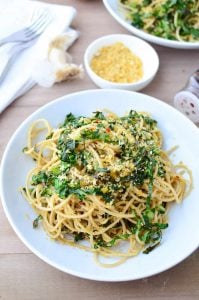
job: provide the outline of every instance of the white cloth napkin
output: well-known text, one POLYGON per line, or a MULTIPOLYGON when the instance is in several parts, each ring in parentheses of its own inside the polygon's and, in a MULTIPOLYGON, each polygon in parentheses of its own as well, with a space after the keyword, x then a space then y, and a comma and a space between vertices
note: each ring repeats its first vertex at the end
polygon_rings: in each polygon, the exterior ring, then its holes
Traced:
MULTIPOLYGON (((60 5, 42 3, 38 1, 22 0, 0 0, 0 39, 30 24, 31 19, 36 10, 46 8, 52 16, 52 20, 33 46, 25 50, 19 55, 17 57, 14 63, 6 77, 0 85, 0 113, 12 102, 18 97, 25 93, 35 85, 35 83, 31 78, 31 72, 35 62, 44 57, 50 41, 55 36, 68 30, 71 23, 76 14, 76 11, 73 7, 60 5)), ((0 64, 7 54, 11 44, 7 44, 0 47, 0 64)))

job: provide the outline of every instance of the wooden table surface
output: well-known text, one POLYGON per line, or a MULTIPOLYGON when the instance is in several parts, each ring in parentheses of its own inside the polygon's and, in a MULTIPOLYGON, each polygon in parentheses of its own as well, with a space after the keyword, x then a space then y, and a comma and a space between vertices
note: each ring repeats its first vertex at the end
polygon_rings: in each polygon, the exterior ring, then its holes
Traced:
MULTIPOLYGON (((2 206, 0 206, 0 299, 35 299, 66 299, 71 300, 81 299, 85 300, 112 299, 155 299, 199 299, 199 251, 197 251, 180 264, 167 271, 155 276, 146 279, 129 282, 119 283, 105 283, 86 280, 74 277, 64 273, 48 265, 30 252, 19 239, 14 232, 7 220, 3 211, 2 206)), ((83 80, 76 80, 71 82, 54 85, 51 89, 47 89, 36 86, 24 96, 18 99, 3 112, 0 116, 0 158, 8 141, 15 130, 28 116, 40 107, 56 98, 69 93, 83 90, 96 88, 86 75, 83 80)), ((179 50, 166 48, 158 46, 154 46, 159 55, 160 61, 160 68, 156 77, 152 83, 141 92, 154 96, 172 105, 173 105, 173 95, 184 86, 189 75, 198 67, 199 57, 198 51, 194 50, 179 50)), ((98 37, 108 34, 115 33, 127 33, 108 13, 100 0, 73 0, 67 1, 61 0, 45 2, 73 5, 76 8, 78 13, 73 26, 78 29, 81 33, 79 40, 71 47, 70 51, 76 63, 82 63, 85 50, 89 43, 98 37)))

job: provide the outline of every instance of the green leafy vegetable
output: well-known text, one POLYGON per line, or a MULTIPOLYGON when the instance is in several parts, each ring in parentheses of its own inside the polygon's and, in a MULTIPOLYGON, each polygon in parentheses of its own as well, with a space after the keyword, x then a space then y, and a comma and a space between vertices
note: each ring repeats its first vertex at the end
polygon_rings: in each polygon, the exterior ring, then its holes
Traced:
POLYGON ((161 242, 156 242, 154 245, 150 246, 147 247, 143 252, 144 254, 148 254, 156 248, 160 243, 161 242))
POLYGON ((28 152, 28 147, 24 147, 22 150, 22 151, 24 154, 27 150, 28 152))
POLYGON ((46 140, 51 139, 53 135, 53 132, 51 132, 47 137, 46 135, 46 140))
POLYGON ((94 118, 102 120, 105 120, 106 119, 103 113, 99 111, 98 111, 94 113, 94 118))
POLYGON ((84 239, 85 238, 85 234, 81 232, 80 233, 76 233, 74 236, 74 241, 77 242, 84 239))
POLYGON ((32 184, 35 185, 42 183, 46 183, 48 178, 48 177, 44 171, 40 171, 37 175, 33 175, 32 178, 32 184))
POLYGON ((100 132, 99 129, 95 129, 97 130, 83 130, 81 133, 81 137, 84 139, 99 140, 99 141, 110 142, 111 140, 110 135, 104 132, 100 132))
POLYGON ((33 222, 33 228, 37 228, 39 224, 39 221, 43 219, 44 218, 40 215, 39 214, 37 218, 35 218, 35 220, 33 222))
POLYGON ((103 239, 101 239, 95 242, 94 245, 94 249, 97 249, 101 247, 113 247, 116 243, 116 241, 121 240, 125 240, 127 239, 132 235, 127 233, 125 234, 121 234, 116 236, 111 240, 108 242, 103 241, 103 239))

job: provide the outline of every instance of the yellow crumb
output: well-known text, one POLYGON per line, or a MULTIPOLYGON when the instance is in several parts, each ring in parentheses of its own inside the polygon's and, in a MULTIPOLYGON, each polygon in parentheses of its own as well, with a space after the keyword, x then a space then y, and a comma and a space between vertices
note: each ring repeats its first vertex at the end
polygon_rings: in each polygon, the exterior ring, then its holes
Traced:
POLYGON ((117 83, 130 83, 135 82, 139 80, 143 77, 143 64, 140 58, 137 56, 128 48, 121 42, 117 42, 117 43, 101 48, 91 60, 91 67, 94 72, 99 76, 106 80, 117 83))

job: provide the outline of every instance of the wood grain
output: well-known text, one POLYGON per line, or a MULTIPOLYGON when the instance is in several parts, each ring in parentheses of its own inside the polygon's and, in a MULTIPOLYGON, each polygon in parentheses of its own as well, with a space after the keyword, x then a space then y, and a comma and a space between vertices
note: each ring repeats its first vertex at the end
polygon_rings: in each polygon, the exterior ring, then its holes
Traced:
MULTIPOLYGON (((184 300, 193 299, 199 299, 199 251, 197 251, 179 265, 159 275, 142 280, 132 282, 120 283, 103 283, 85 280, 65 274, 49 266, 34 255, 26 248, 18 238, 10 226, 0 204, 0 299, 28 299, 66 299, 71 300, 81 299, 85 300, 98 299, 108 300, 133 299, 165 299, 180 299, 184 300)), ((0 117, 0 157, 1 157, 8 141, 15 130, 21 123, 28 116, 38 108, 54 99, 69 93, 83 90, 96 88, 86 74, 84 79, 56 85, 49 89, 41 88, 37 86, 22 97, 18 99, 3 112, 0 117)), ((173 106, 173 97, 177 91, 181 89, 185 84, 190 74, 198 67, 199 55, 198 51, 194 50, 178 50, 166 48, 158 46, 154 46, 159 55, 160 61, 160 68, 156 77, 152 83, 146 88, 142 92, 160 99, 173 106)), ((100 0, 71 0, 69 1, 59 0, 57 1, 46 1, 44 2, 72 5, 76 8, 78 13, 74 25, 81 33, 79 40, 71 47, 70 51, 75 63, 82 63, 85 50, 89 43, 100 36, 113 33, 127 33, 108 13, 100 0)))

